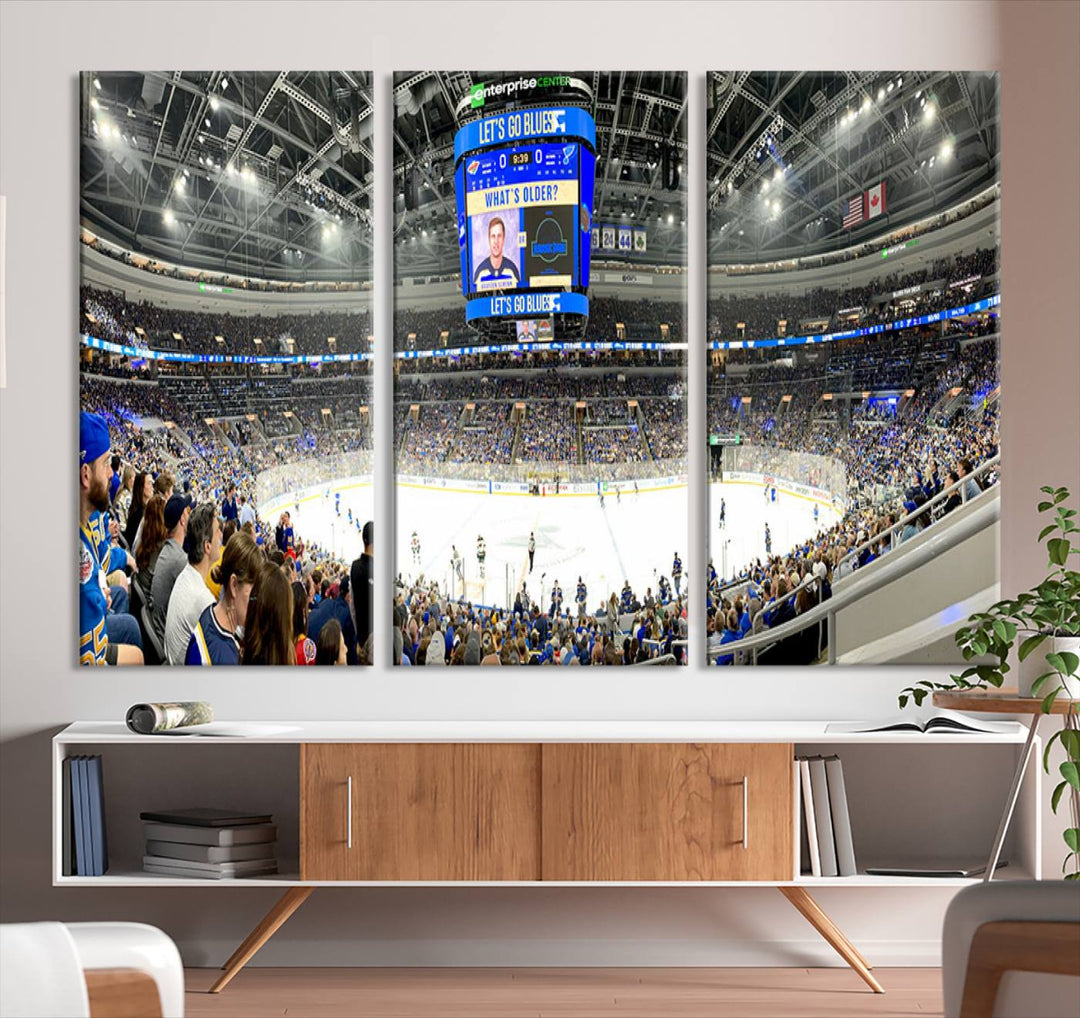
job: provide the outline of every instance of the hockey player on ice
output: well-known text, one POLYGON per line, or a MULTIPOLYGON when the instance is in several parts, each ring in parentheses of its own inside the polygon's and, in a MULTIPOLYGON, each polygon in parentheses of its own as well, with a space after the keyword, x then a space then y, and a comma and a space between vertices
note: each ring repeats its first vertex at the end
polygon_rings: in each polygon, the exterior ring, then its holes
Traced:
POLYGON ((414 565, 418 566, 420 565, 421 553, 420 541, 417 533, 414 529, 411 536, 411 547, 412 557, 414 565))
POLYGON ((481 578, 485 577, 486 544, 482 535, 478 535, 477 542, 477 556, 479 567, 479 574, 481 578))

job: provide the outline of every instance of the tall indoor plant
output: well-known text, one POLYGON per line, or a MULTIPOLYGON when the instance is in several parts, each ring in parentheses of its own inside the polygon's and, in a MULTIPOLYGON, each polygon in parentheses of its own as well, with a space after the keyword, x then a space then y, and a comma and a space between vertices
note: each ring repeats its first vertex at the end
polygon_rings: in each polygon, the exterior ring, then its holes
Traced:
POLYGON ((946 684, 924 680, 900 692, 899 705, 904 708, 911 700, 918 706, 933 690, 1001 688, 1012 667, 1007 659, 1019 639, 1017 655, 1018 687, 1022 695, 1042 697, 1041 711, 1048 714, 1061 694, 1070 699, 1062 728, 1051 735, 1044 750, 1043 765, 1049 774, 1049 753, 1055 741, 1060 741, 1066 757, 1059 769, 1062 780, 1054 788, 1051 801, 1054 812, 1067 789, 1071 793, 1072 823, 1062 834, 1069 849, 1062 868, 1074 864, 1066 879, 1080 879, 1080 729, 1077 725, 1077 702, 1080 698, 1080 571, 1070 568, 1069 556, 1080 554, 1070 535, 1080 533, 1076 509, 1069 506, 1070 492, 1065 488, 1041 487, 1048 498, 1038 503, 1039 513, 1053 513, 1052 522, 1042 528, 1037 541, 1046 543, 1050 573, 1039 585, 1013 599, 1001 600, 984 612, 971 615, 970 624, 957 631, 955 638, 965 660, 992 659, 993 663, 972 664, 946 684), (1029 659, 1037 649, 1044 648, 1042 658, 1029 659))

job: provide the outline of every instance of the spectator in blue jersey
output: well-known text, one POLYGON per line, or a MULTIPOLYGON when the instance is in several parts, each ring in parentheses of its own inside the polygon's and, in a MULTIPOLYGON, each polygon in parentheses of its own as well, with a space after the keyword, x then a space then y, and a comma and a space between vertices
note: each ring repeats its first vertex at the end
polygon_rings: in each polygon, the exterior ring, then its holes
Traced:
POLYGON ((474 272, 473 279, 474 287, 478 289, 482 283, 490 284, 497 281, 507 287, 514 288, 518 286, 520 281, 520 273, 515 263, 505 255, 503 250, 506 237, 505 225, 501 217, 495 216, 489 221, 488 228, 489 256, 479 263, 474 272))
POLYGON ((226 492, 226 496, 222 504, 222 510, 221 514, 222 518, 225 522, 232 520, 239 521, 239 512, 237 503, 236 488, 234 483, 229 483, 226 492))
POLYGON ((238 666, 243 628, 254 584, 265 561, 261 552, 247 533, 237 532, 229 540, 225 546, 220 562, 213 566, 211 575, 215 583, 220 584, 221 592, 219 600, 205 609, 200 616, 188 643, 184 664, 189 665, 238 666))
POLYGON ((127 566, 127 554, 122 550, 108 546, 107 534, 95 533, 102 524, 92 524, 92 516, 107 512, 109 504, 110 460, 110 438, 107 425, 100 416, 83 412, 80 416, 80 559, 79 568, 80 590, 79 664, 94 665, 143 664, 143 655, 139 645, 137 622, 129 616, 114 616, 118 621, 111 626, 108 621, 109 603, 104 580, 109 571, 127 566), (134 631, 123 622, 130 618, 134 631), (104 543, 106 560, 102 561, 102 544, 104 543))

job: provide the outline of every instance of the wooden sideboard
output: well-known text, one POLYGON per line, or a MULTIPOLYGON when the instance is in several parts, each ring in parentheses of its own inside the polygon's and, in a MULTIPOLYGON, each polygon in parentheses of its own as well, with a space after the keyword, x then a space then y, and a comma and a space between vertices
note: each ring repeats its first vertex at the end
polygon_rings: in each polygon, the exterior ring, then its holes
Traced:
MULTIPOLYGON (((56 886, 275 887, 284 893, 226 963, 213 992, 221 990, 318 887, 453 884, 459 886, 764 886, 777 888, 872 989, 881 992, 869 965, 812 897, 814 888, 962 887, 974 880, 867 876, 822 878, 799 872, 795 756, 835 752, 850 762, 845 769, 858 860, 862 866, 984 846, 997 821, 1002 788, 1024 751, 1025 730, 993 735, 829 734, 823 722, 282 722, 272 734, 242 737, 134 736, 119 722, 77 722, 53 739, 53 881, 56 886), (238 807, 272 813, 278 826, 279 874, 227 882, 144 873, 140 810, 183 805, 238 807), (102 878, 62 874, 62 759, 84 752, 101 753, 105 761, 106 813, 112 866, 102 878), (963 823, 941 825, 941 816, 963 816, 963 823)), ((1010 836, 1011 862, 1005 878, 1039 876, 1041 769, 1033 764, 1024 771, 1019 830, 1010 836)))

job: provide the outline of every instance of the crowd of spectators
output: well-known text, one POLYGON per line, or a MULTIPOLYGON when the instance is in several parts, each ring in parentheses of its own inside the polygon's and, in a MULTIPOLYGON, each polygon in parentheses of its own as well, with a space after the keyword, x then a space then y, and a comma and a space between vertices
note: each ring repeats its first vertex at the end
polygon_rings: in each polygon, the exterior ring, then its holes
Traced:
POLYGON ((620 597, 614 592, 591 611, 585 603, 566 608, 562 597, 553 593, 548 606, 535 602, 523 582, 511 610, 489 608, 443 595, 437 584, 421 577, 410 583, 398 577, 394 607, 394 664, 410 666, 484 665, 489 666, 562 666, 635 665, 671 655, 676 663, 686 663, 686 599, 673 595, 668 584, 664 596, 648 593, 640 600, 626 584, 620 597))
POLYGON ((119 293, 83 285, 80 289, 79 332, 130 345, 148 346, 156 350, 176 350, 187 353, 247 355, 355 353, 370 351, 371 316, 368 310, 261 315, 248 315, 183 310, 165 307, 158 303, 128 301, 119 293), (328 341, 334 337, 333 349, 328 341))
POLYGON ((120 385, 91 380, 84 387, 84 409, 80 417, 80 660, 82 664, 260 665, 371 664, 373 524, 362 527, 364 553, 348 564, 295 532, 289 512, 281 513, 275 526, 257 514, 252 479, 236 456, 220 459, 185 456, 168 431, 145 431, 131 427, 131 411, 115 402, 120 385), (85 409, 100 404, 104 414, 85 409))
MULTIPOLYGON (((914 374, 921 380, 912 397, 869 398, 830 408, 830 415, 814 419, 822 391, 835 380, 817 368, 778 368, 782 382, 769 377, 767 369, 737 376, 715 373, 710 383, 710 425, 736 427, 749 441, 768 448, 828 456, 844 464, 848 487, 842 519, 796 547, 737 567, 731 577, 718 576, 710 564, 708 604, 709 658, 723 665, 743 662, 736 640, 784 624, 830 596, 833 582, 869 565, 998 481, 997 467, 972 477, 979 467, 997 455, 999 410, 994 395, 998 384, 998 345, 995 339, 979 339, 960 346, 957 332, 945 339, 905 346, 911 356, 908 378, 893 378, 895 363, 876 347, 893 342, 887 337, 858 345, 868 359, 881 366, 884 388, 910 385, 914 374), (948 486, 964 480, 958 492, 930 507, 926 504, 948 486), (744 394, 752 396, 749 407, 741 402, 744 394), (920 349, 930 350, 926 359, 919 358, 920 349)), ((809 663, 824 649, 825 633, 817 624, 782 639, 758 656, 758 663, 809 663)))
POLYGON ((862 286, 814 288, 802 294, 760 293, 711 296, 708 307, 708 338, 713 341, 758 340, 781 335, 780 321, 786 322, 784 332, 788 335, 832 331, 882 323, 939 310, 978 299, 998 269, 998 251, 996 247, 977 250, 969 254, 940 260, 925 268, 909 272, 896 272, 862 286))

